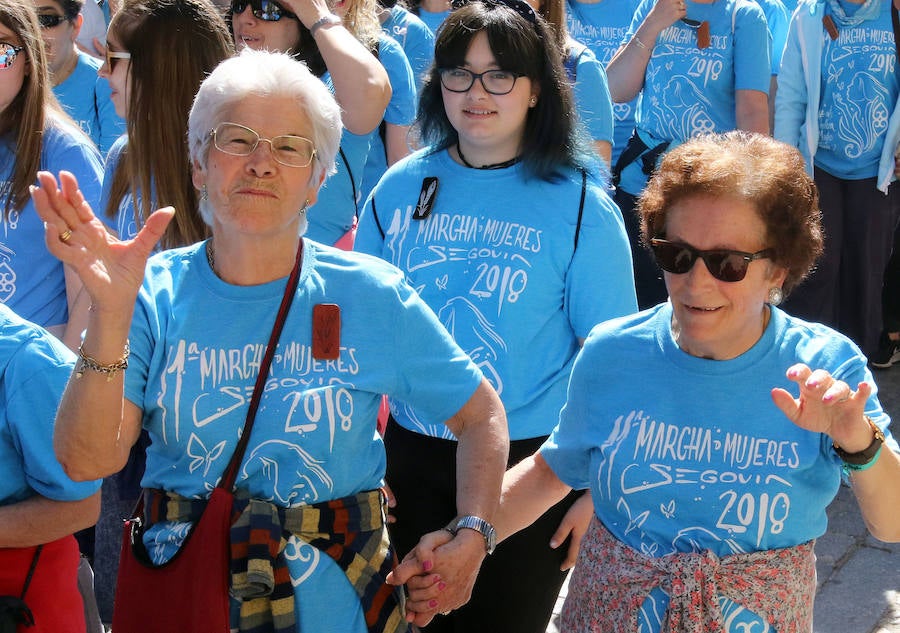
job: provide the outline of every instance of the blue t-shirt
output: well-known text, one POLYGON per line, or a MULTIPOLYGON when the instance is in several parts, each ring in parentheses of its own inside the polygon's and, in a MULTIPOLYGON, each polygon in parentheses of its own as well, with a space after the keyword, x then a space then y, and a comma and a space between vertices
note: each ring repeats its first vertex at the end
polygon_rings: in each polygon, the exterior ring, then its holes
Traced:
POLYGON ((570 46, 567 55, 566 68, 571 83, 573 73, 575 80, 573 90, 575 105, 580 119, 592 140, 614 143, 613 126, 613 108, 605 68, 597 59, 593 52, 582 44, 576 42, 574 46, 570 46))
MULTIPOLYGON (((718 556, 798 545, 820 536, 826 531, 826 508, 835 495, 841 480, 841 464, 827 435, 807 431, 791 423, 771 400, 770 389, 779 386, 796 395, 796 385, 785 377, 788 368, 798 362, 826 370, 851 385, 873 380, 862 354, 847 338, 822 325, 806 323, 775 308, 762 338, 749 350, 734 360, 716 361, 691 356, 679 349, 671 334, 671 304, 667 302, 647 311, 600 325, 591 334, 576 361, 558 427, 539 451, 560 479, 574 488, 591 490, 596 515, 617 539, 648 556, 660 557, 670 553, 711 550, 718 556)), ((728 633, 769 629, 757 616, 734 604, 725 604, 728 633)), ((656 588, 643 606, 640 631, 658 632, 668 597, 656 588)), ((867 414, 886 431, 889 421, 874 393, 865 407, 867 414)), ((895 441, 889 438, 886 450, 899 450, 895 441)))
MULTIPOLYGON (((106 216, 106 209, 110 198, 113 179, 117 168, 128 145, 128 134, 124 134, 114 143, 107 156, 103 177, 103 183, 100 207, 94 212, 103 222, 123 240, 129 240, 134 238, 142 227, 143 223, 136 220, 140 213, 139 208, 142 198, 142 193, 128 189, 120 202, 114 217, 106 216)), ((158 205, 155 199, 155 190, 151 197, 151 209, 156 209, 158 205)))
MULTIPOLYGON (((63 265, 46 247, 44 226, 30 198, 22 209, 11 208, 8 215, 2 213, 6 199, 0 196, 0 300, 22 317, 45 328, 65 324, 69 319, 63 265)), ((54 121, 49 120, 44 133, 40 168, 56 175, 63 169, 74 174, 85 199, 95 210, 100 197, 100 181, 102 170, 102 160, 95 146, 82 132, 67 124, 54 121)), ((0 139, 0 181, 4 189, 9 186, 15 155, 15 139, 8 135, 0 139)))
POLYGON ((420 89, 433 61, 435 35, 420 18, 398 5, 394 5, 390 10, 388 19, 382 24, 383 31, 399 43, 404 51, 412 69, 417 92, 420 89))
POLYGON ((419 6, 414 12, 436 36, 439 28, 450 13, 449 10, 438 12, 430 12, 419 6))
MULTIPOLYGON (((387 72, 392 90, 392 94, 384 115, 383 122, 397 126, 410 126, 416 117, 417 93, 413 71, 404 51, 392 37, 386 35, 381 38, 379 48, 379 59, 387 72)), ((369 193, 387 169, 386 148, 379 128, 373 136, 364 168, 358 206, 361 208, 369 193)))
POLYGON ((12 312, 8 307, 0 305, 0 506, 15 503, 37 495, 59 501, 76 501, 94 494, 100 487, 100 481, 72 482, 56 459, 53 444, 53 431, 57 409, 74 364, 75 355, 53 336, 12 312))
MULTIPOLYGON (((297 293, 281 335, 249 445, 237 477, 237 487, 278 506, 289 507, 339 498, 381 486, 385 467, 384 446, 375 424, 382 393, 409 401, 435 419, 446 420, 468 402, 483 377, 395 268, 374 258, 305 241, 297 293), (313 354, 312 306, 331 303, 340 307, 339 359, 319 360, 313 354)), ((214 275, 207 262, 204 242, 193 246, 165 251, 150 258, 130 331, 131 357, 125 385, 125 397, 143 410, 143 424, 151 436, 143 485, 173 491, 188 497, 207 497, 229 461, 244 423, 256 377, 287 278, 256 286, 231 286, 214 275)), ((296 594, 299 630, 318 633, 365 633, 366 629, 358 598, 343 572, 330 557, 292 538, 285 552, 296 594)), ((158 561, 171 556, 183 536, 183 527, 160 523, 145 535, 152 555, 158 561)))
MULTIPOLYGON (((583 3, 576 0, 567 0, 567 24, 570 36, 589 47, 604 67, 607 66, 620 46, 641 0, 604 0, 594 3, 583 3)), ((625 146, 634 129, 635 110, 640 96, 628 102, 613 104, 614 126, 612 165, 614 165, 625 146)))
POLYGON ((107 80, 96 74, 103 62, 83 52, 78 52, 78 61, 71 75, 64 81, 53 88, 53 92, 65 110, 94 142, 104 157, 118 137, 125 132, 126 126, 124 120, 116 114, 114 105, 111 99, 111 90, 107 80))
MULTIPOLYGON (((697 30, 680 21, 662 30, 655 43, 645 42, 654 48, 646 69, 641 99, 636 118, 636 126, 644 143, 651 148, 664 141, 671 141, 668 150, 690 138, 705 133, 720 133, 737 129, 735 91, 740 90, 755 90, 768 94, 771 77, 769 35, 764 13, 757 3, 747 0, 725 0, 709 4, 686 0, 689 19, 709 22, 710 46, 701 50, 697 45, 697 30)), ((641 161, 635 161, 623 170, 619 187, 632 195, 638 195, 648 179, 641 169, 641 161)), ((643 0, 625 37, 630 40, 654 5, 656 0, 643 0)))
MULTIPOLYGON (((842 26, 835 20, 839 28, 838 40, 834 40, 823 34, 824 47, 822 52, 821 97, 819 104, 819 142, 814 161, 815 165, 840 178, 857 180, 876 177, 890 117, 900 93, 896 71, 897 57, 890 14, 891 2, 880 2, 881 10, 875 19, 864 20, 859 24, 842 26)), ((848 16, 852 16, 859 6, 843 0, 840 4, 848 16)), ((831 7, 826 3, 825 14, 832 15, 831 7)))
POLYGON ((766 18, 770 39, 771 46, 770 51, 772 75, 779 75, 781 60, 787 37, 790 16, 781 0, 756 0, 763 10, 766 18))
MULTIPOLYGON (((469 169, 454 162, 445 150, 432 155, 423 149, 391 167, 370 196, 360 221, 355 248, 383 258, 399 267, 412 285, 495 387, 505 406, 511 440, 548 435, 564 401, 566 381, 580 340, 601 320, 634 312, 636 303, 629 248, 620 212, 593 176, 588 178, 581 227, 577 229, 582 174, 568 169, 557 183, 527 177, 521 164, 498 170, 469 169), (424 221, 412 218, 418 200, 432 195, 433 209, 424 221), (423 178, 437 177, 436 187, 423 192, 423 178)), ((427 436, 452 437, 439 419, 398 400, 391 400, 391 411, 400 425, 427 436)))

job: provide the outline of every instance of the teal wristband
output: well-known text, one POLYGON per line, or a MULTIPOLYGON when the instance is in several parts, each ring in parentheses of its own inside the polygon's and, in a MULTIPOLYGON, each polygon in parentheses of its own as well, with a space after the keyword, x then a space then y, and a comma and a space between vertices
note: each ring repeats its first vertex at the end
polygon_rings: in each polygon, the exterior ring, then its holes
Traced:
POLYGON ((864 464, 853 464, 845 462, 842 463, 842 470, 847 477, 853 473, 861 472, 870 469, 875 464, 879 457, 883 446, 882 444, 877 450, 871 459, 871 460, 864 464))

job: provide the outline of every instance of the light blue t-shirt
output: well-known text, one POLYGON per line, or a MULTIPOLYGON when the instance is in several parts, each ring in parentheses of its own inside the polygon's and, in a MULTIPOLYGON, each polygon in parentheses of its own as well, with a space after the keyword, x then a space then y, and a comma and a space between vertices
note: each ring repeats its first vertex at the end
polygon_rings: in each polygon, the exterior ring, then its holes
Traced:
MULTIPOLYGON (((63 265, 46 247, 44 226, 30 198, 22 209, 11 208, 8 216, 2 212, 6 197, 0 197, 0 301, 24 318, 45 328, 65 324, 69 319, 63 265)), ((100 195, 100 182, 102 171, 102 160, 95 146, 82 132, 67 124, 49 120, 44 133, 40 168, 56 175, 63 169, 74 174, 85 200, 96 210, 100 195)), ((15 155, 15 139, 8 134, 0 139, 0 181, 4 189, 9 186, 15 155)))
MULTIPOLYGON (((438 420, 446 420, 468 402, 483 377, 395 268, 375 258, 348 253, 304 239, 303 257, 297 292, 279 342, 249 444, 237 477, 237 487, 283 508, 335 499, 381 486, 385 467, 384 446, 375 424, 382 393, 408 401, 438 420), (316 359, 313 352, 313 309, 316 304, 336 304, 340 310, 339 357, 335 360, 316 359)), ((165 251, 150 258, 130 331, 131 357, 125 385, 125 397, 143 410, 143 423, 151 438, 143 486, 171 490, 187 497, 207 497, 229 461, 244 423, 254 384, 287 279, 254 286, 231 286, 214 275, 207 262, 204 243, 165 251)), ((299 631, 314 633, 366 633, 358 596, 342 570, 325 554, 292 538, 285 552, 295 590, 299 631)), ((162 524, 150 529, 145 537, 154 560, 165 560, 184 536, 184 526, 162 524)))
POLYGON ((766 18, 770 39, 771 47, 770 51, 772 75, 779 75, 781 60, 787 37, 790 16, 782 0, 755 0, 762 8, 766 18))
MULTIPOLYGON (((559 182, 553 183, 527 177, 521 164, 498 170, 469 169, 454 162, 445 150, 432 155, 423 149, 391 167, 370 196, 360 221, 355 248, 395 263, 489 380, 504 402, 511 440, 545 436, 551 431, 564 400, 565 385, 580 340, 601 320, 634 312, 636 304, 629 247, 620 213, 593 175, 588 178, 577 250, 575 244, 581 193, 581 173, 565 169, 559 182), (435 206, 424 221, 412 217, 418 201, 430 196, 435 206), (423 191, 424 178, 437 177, 436 185, 423 191)), ((392 413, 401 426, 429 436, 452 437, 441 420, 396 399, 391 402, 392 413)))
POLYGON ((413 13, 418 16, 435 35, 436 37, 439 28, 450 14, 449 10, 438 12, 431 12, 426 10, 420 6, 413 13))
MULTIPOLYGON (((664 141, 670 141, 669 150, 688 139, 706 133, 720 133, 737 129, 735 91, 740 90, 755 90, 768 94, 771 77, 769 34, 764 14, 760 6, 751 0, 724 0, 709 4, 686 0, 688 19, 709 22, 710 46, 701 50, 697 44, 697 30, 679 21, 663 30, 654 43, 645 42, 654 48, 646 69, 641 101, 636 115, 636 126, 644 143, 651 148, 664 141)), ((631 195, 638 195, 648 179, 641 169, 641 161, 635 161, 623 170, 619 187, 631 195)), ((654 5, 656 0, 643 0, 625 37, 630 40, 654 5)))
POLYGON ((433 62, 435 33, 417 16, 398 5, 394 5, 390 10, 389 17, 382 25, 383 31, 401 45, 411 66, 417 91, 421 88, 423 81, 433 62))
MULTIPOLYGON (((856 180, 876 177, 890 117, 900 94, 896 66, 898 62, 890 14, 891 2, 883 1, 877 18, 865 20, 860 24, 839 26, 839 35, 837 41, 823 34, 824 47, 822 55, 821 94, 819 105, 819 142, 814 161, 816 166, 839 178, 856 180)), ((845 1, 839 4, 851 18, 859 6, 845 1)), ((832 15, 831 7, 826 4, 825 15, 832 15)))
MULTIPOLYGON (((620 46, 641 0, 602 0, 596 3, 583 3, 576 0, 567 0, 567 24, 570 36, 589 47, 604 67, 607 66, 620 46)), ((635 110, 640 96, 628 102, 613 104, 614 122, 614 130, 612 160, 613 167, 634 129, 635 110)))
POLYGON ((99 489, 100 481, 72 482, 56 459, 53 444, 53 431, 57 409, 74 364, 75 355, 53 336, 17 315, 4 305, 0 305, 0 506, 12 504, 39 495, 58 501, 74 501, 88 497, 99 489))
POLYGON ((605 69, 591 50, 584 45, 576 42, 574 47, 570 46, 567 56, 566 67, 570 82, 574 73, 573 91, 576 110, 590 137, 594 141, 614 142, 613 125, 613 108, 605 69))
MULTIPOLYGON (((410 126, 416 117, 417 93, 413 71, 405 53, 397 41, 388 35, 380 39, 379 52, 379 60, 387 72, 392 90, 392 94, 384 115, 383 122, 399 126, 410 126)), ((361 208, 370 191, 376 184, 387 168, 386 149, 379 127, 373 136, 364 168, 358 207, 361 208)))
MULTIPOLYGON (((806 323, 775 308, 762 338, 749 350, 734 360, 716 361, 694 357, 679 349, 671 334, 671 304, 667 302, 647 311, 600 325, 590 335, 576 361, 559 424, 539 452, 562 481, 575 488, 591 490, 596 515, 616 538, 645 555, 660 557, 670 553, 711 550, 718 556, 799 545, 826 532, 826 508, 835 495, 841 480, 841 464, 827 435, 807 431, 791 423, 770 399, 771 388, 781 387, 796 395, 797 386, 784 375, 795 362, 825 369, 852 386, 864 381, 874 384, 863 354, 846 337, 822 325, 806 323)), ((755 615, 732 603, 724 604, 728 633, 771 630, 755 615)), ((640 631, 658 632, 668 597, 657 588, 644 604, 640 631)), ((865 411, 885 431, 890 421, 873 392, 865 411)), ((884 450, 899 450, 895 441, 890 438, 884 450)))
POLYGON ((111 90, 107 80, 96 74, 103 62, 83 52, 79 52, 76 67, 67 79, 53 88, 53 92, 65 110, 78 124, 81 128, 95 143, 104 157, 116 139, 125 132, 126 126, 125 121, 116 114, 114 105, 111 99, 111 90))

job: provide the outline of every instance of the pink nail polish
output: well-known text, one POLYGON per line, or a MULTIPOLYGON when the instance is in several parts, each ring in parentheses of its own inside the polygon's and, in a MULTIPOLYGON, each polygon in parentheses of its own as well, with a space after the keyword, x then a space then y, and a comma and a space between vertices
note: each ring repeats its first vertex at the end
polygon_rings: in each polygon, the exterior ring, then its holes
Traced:
POLYGON ((430 600, 428 604, 429 608, 436 608, 438 603, 437 602, 436 600, 430 600))
POLYGON ((439 591, 443 591, 446 587, 446 583, 442 582, 438 583, 438 589, 439 591))
POLYGON ((431 570, 433 565, 433 564, 430 560, 427 560, 423 562, 423 570, 427 572, 431 570))

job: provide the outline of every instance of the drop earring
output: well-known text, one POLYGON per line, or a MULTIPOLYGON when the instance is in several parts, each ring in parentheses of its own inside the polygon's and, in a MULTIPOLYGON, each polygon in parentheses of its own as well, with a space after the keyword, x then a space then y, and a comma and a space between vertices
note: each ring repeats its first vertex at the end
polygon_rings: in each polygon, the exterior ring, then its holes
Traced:
POLYGON ((200 196, 200 200, 203 201, 208 201, 209 198, 207 186, 205 184, 201 186, 200 196))
POLYGON ((777 306, 783 301, 784 297, 783 290, 779 287, 771 287, 768 293, 768 303, 773 306, 777 306))
POLYGON ((304 203, 300 210, 298 211, 298 215, 302 215, 307 211, 309 204, 308 198, 304 203))

